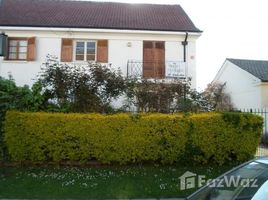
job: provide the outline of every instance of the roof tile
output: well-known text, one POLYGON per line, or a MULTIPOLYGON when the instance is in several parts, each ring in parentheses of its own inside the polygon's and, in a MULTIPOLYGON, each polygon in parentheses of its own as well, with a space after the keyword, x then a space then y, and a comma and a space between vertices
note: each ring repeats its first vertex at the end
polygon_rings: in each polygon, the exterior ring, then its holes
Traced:
POLYGON ((256 77, 260 79, 263 82, 268 82, 268 61, 262 60, 254 60, 236 59, 228 58, 226 59, 239 67, 244 70, 256 77))
POLYGON ((38 27, 54 27, 77 28, 89 28, 112 29, 144 30, 163 31, 178 31, 201 32, 193 23, 184 11, 179 5, 166 5, 144 4, 133 4, 104 2, 82 1, 52 0, 2 0, 2 3, 0 7, 0 26, 15 26, 38 27))

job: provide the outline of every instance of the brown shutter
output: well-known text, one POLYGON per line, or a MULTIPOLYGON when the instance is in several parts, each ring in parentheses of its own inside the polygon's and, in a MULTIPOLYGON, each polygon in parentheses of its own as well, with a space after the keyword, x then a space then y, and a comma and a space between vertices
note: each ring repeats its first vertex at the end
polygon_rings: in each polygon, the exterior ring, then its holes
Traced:
POLYGON ((97 62, 107 63, 108 61, 108 40, 98 40, 97 43, 97 62))
POLYGON ((70 39, 63 38, 62 40, 61 55, 61 61, 64 62, 72 62, 73 56, 73 41, 74 40, 70 39))
POLYGON ((154 54, 154 58, 156 62, 155 65, 155 72, 156 78, 164 78, 165 74, 165 42, 156 42, 155 45, 154 54))
POLYGON ((143 46, 143 77, 146 78, 164 78, 165 74, 165 42, 159 41, 144 41, 143 46))
POLYGON ((144 41, 143 46, 143 78, 153 78, 154 76, 154 65, 153 60, 154 62, 153 46, 153 42, 151 41, 144 41))
POLYGON ((34 61, 36 58, 36 38, 34 37, 30 37, 32 38, 28 38, 27 54, 27 61, 34 61))

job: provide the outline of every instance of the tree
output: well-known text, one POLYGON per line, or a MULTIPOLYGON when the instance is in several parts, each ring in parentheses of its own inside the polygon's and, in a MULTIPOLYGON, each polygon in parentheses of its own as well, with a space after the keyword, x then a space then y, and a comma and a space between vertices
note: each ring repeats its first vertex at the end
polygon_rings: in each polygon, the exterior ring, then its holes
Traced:
POLYGON ((203 95, 208 103, 210 108, 208 109, 215 111, 222 111, 226 110, 228 111, 233 109, 233 106, 230 95, 226 93, 226 83, 213 82, 215 83, 209 83, 203 94, 203 95))
POLYGON ((87 65, 73 65, 60 63, 56 57, 48 56, 46 61, 43 65, 41 73, 39 76, 39 80, 45 90, 45 94, 47 94, 49 101, 58 106, 60 110, 75 112, 96 112, 107 113, 111 108, 111 103, 113 99, 116 99, 123 94, 126 88, 125 80, 119 70, 112 70, 110 67, 96 63, 87 63, 87 65))

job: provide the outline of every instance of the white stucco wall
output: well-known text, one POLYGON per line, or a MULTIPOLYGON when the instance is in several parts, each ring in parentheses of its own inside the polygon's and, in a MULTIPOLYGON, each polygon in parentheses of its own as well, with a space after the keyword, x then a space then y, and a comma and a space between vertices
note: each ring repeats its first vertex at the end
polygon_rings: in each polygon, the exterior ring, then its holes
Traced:
POLYGON ((61 39, 59 38, 44 38, 38 37, 40 38, 36 38, 37 51, 36 52, 36 61, 32 62, 22 61, 13 61, 3 60, 1 64, 0 65, 0 70, 1 76, 6 77, 10 74, 12 75, 18 85, 22 85, 21 86, 26 84, 31 86, 35 81, 39 72, 40 72, 42 63, 44 62, 47 54, 56 55, 60 55, 61 45, 61 39))
POLYGON ((261 108, 263 108, 268 109, 268 83, 262 83, 261 86, 261 108))
POLYGON ((109 40, 109 47, 108 51, 109 63, 111 63, 112 67, 119 68, 125 76, 127 73, 127 66, 128 60, 133 60, 142 61, 143 57, 143 50, 142 52, 143 45, 143 41, 139 40, 109 40), (126 44, 130 43, 131 45, 130 47, 126 44))
MULTIPOLYGON (((172 34, 162 33, 154 33, 150 32, 146 33, 142 32, 141 33, 133 31, 134 32, 103 32, 71 31, 64 31, 48 29, 46 30, 41 30, 37 31, 31 30, 4 30, 9 37, 36 37, 37 58, 35 62, 19 61, 4 61, 0 63, 0 76, 7 77, 10 72, 18 85, 23 85, 25 84, 32 85, 40 69, 40 67, 45 60, 47 54, 55 55, 60 57, 61 47, 61 38, 71 38, 75 40, 81 39, 88 40, 106 39, 109 41, 108 48, 108 59, 112 66, 121 69, 124 75, 126 75, 127 69, 127 62, 129 59, 142 61, 143 57, 143 40, 165 41, 166 61, 183 61, 183 47, 181 43, 185 38, 185 33, 172 34), (126 46, 130 41, 131 47, 126 46)), ((187 58, 188 76, 192 76, 192 85, 194 89, 196 85, 196 63, 195 59, 196 57, 195 42, 199 35, 189 35, 188 40, 189 42, 187 48, 187 58)))
MULTIPOLYGON (((213 82, 217 82, 226 83, 226 92, 230 94, 233 103, 235 107, 235 108, 239 109, 262 108, 262 89, 260 83, 261 83, 259 79, 247 72, 243 70, 227 60, 223 65, 221 69, 216 76, 213 82)), ((268 98, 268 94, 264 94, 267 96, 268 98)))
POLYGON ((196 88, 197 75, 196 70, 196 42, 190 41, 189 43, 188 41, 187 54, 187 74, 190 78, 191 76, 191 86, 192 88, 196 88))
POLYGON ((177 41, 168 41, 166 42, 165 43, 165 57, 167 61, 183 61, 183 44, 182 46, 181 42, 177 41))
MULTIPOLYGON (((191 78, 191 86, 192 88, 196 88, 196 76, 197 78, 196 69, 196 42, 194 41, 189 41, 187 46, 186 49, 186 71, 186 75, 191 78)), ((166 61, 179 61, 183 62, 184 60, 184 49, 182 43, 182 41, 169 41, 165 42, 165 53, 166 61)))

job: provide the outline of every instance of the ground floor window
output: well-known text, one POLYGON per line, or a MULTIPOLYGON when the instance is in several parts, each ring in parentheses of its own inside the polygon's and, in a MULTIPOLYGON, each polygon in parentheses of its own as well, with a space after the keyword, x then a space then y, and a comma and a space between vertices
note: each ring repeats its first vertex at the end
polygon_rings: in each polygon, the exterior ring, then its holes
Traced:
POLYGON ((27 58, 27 51, 28 43, 27 39, 19 38, 9 38, 8 43, 8 59, 11 60, 26 60, 27 58))
POLYGON ((96 61, 96 41, 76 41, 75 50, 75 60, 78 61, 96 61))

